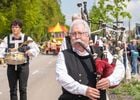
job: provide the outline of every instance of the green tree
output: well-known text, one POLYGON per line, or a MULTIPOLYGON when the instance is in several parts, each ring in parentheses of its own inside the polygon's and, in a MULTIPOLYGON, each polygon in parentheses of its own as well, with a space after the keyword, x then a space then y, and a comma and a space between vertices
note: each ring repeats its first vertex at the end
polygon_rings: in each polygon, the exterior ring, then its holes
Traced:
POLYGON ((0 29, 0 37, 2 38, 6 35, 10 33, 10 29, 9 26, 10 28, 10 23, 13 18, 15 18, 16 14, 16 4, 15 6, 14 1, 10 0, 12 1, 8 0, 1 0, 0 3, 1 1, 0 6, 0 22, 1 20, 0 29))
MULTIPOLYGON (((130 19, 131 17, 130 13, 126 12, 125 10, 126 6, 127 8, 126 1, 124 3, 124 0, 114 0, 111 2, 108 0, 99 0, 97 4, 98 5, 94 5, 91 10, 90 13, 90 17, 93 23, 98 23, 100 19, 101 20, 104 22, 111 23, 115 21, 119 21, 119 20, 124 18, 127 17, 130 19)), ((94 30, 98 28, 98 25, 93 24, 91 25, 95 27, 92 27, 92 30, 94 30)), ((128 2, 131 0, 127 0, 128 2)))
POLYGON ((42 36, 44 36, 45 22, 44 24, 45 18, 42 13, 41 10, 43 9, 41 8, 42 2, 39 0, 24 0, 26 1, 22 1, 17 5, 21 7, 21 9, 19 8, 17 12, 17 17, 23 20, 24 25, 23 29, 26 34, 31 35, 32 38, 37 41, 40 42, 42 41, 42 36))
POLYGON ((46 40, 47 33, 48 27, 54 25, 58 22, 64 24, 65 20, 64 16, 61 11, 60 8, 60 2, 57 1, 59 0, 0 0, 1 1, 0 6, 0 19, 1 23, 0 28, 0 37, 2 38, 6 35, 10 33, 10 25, 11 21, 12 21, 17 18, 22 20, 23 22, 23 32, 29 35, 38 42, 40 42, 46 40))
POLYGON ((59 2, 56 1, 58 0, 43 0, 42 12, 45 17, 46 21, 45 19, 46 30, 47 34, 46 35, 47 38, 45 39, 50 38, 51 34, 47 32, 49 27, 56 25, 58 22, 62 24, 66 23, 65 22, 65 18, 61 11, 59 2))
POLYGON ((52 26, 57 24, 55 23, 61 22, 59 23, 64 24, 65 20, 64 16, 61 11, 60 6, 58 2, 55 2, 58 0, 43 0, 43 15, 45 15, 45 19, 47 19, 45 23, 46 23, 46 26, 52 26))

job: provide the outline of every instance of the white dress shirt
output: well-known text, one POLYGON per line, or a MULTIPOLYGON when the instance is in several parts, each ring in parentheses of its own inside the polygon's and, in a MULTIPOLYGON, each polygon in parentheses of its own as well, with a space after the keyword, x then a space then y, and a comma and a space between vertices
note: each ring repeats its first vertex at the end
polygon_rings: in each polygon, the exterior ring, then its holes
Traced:
MULTIPOLYGON (((61 86, 71 93, 74 94, 86 95, 86 93, 88 86, 86 85, 81 84, 73 79, 68 73, 67 68, 65 62, 64 56, 62 52, 59 52, 56 64, 56 79, 61 85, 61 86)), ((118 59, 116 65, 116 66, 113 73, 108 77, 106 78, 108 78, 110 82, 110 86, 118 85, 122 79, 123 79, 125 74, 125 70, 123 65, 118 59)), ((108 51, 107 56, 110 64, 112 62, 113 56, 112 57, 111 52, 110 54, 108 51)))
MULTIPOLYGON (((1 43, 0 46, 0 58, 3 58, 5 56, 6 52, 5 53, 6 48, 8 48, 7 38, 8 39, 6 36, 1 43)), ((32 53, 32 57, 33 55, 34 57, 38 55, 40 51, 36 43, 33 41, 34 42, 31 42, 27 45, 31 48, 30 49, 29 51, 32 53)), ((20 32, 21 40, 14 40, 12 41, 13 34, 10 34, 10 41, 9 39, 10 43, 14 43, 15 44, 15 48, 18 48, 18 44, 23 42, 24 40, 24 35, 25 34, 21 33, 20 32)), ((28 35, 27 41, 28 40, 32 40, 28 35)))

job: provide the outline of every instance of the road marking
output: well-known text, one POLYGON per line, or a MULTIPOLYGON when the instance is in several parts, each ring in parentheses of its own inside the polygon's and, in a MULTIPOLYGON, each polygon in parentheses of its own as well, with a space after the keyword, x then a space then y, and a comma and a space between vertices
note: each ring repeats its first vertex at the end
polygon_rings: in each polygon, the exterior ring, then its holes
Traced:
POLYGON ((48 63, 51 64, 53 62, 51 61, 48 63))
POLYGON ((32 75, 34 75, 40 71, 37 70, 33 72, 32 75))
POLYGON ((0 92, 0 96, 2 93, 3 92, 0 92))

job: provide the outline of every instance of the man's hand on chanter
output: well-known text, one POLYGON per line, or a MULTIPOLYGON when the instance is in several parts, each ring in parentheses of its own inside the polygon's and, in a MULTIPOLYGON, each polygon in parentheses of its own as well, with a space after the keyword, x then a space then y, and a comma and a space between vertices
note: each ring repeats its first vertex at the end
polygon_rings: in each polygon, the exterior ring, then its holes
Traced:
POLYGON ((110 84, 110 83, 109 79, 105 78, 103 78, 97 82, 96 87, 98 89, 104 90, 108 88, 109 88, 110 84))
POLYGON ((89 86, 86 92, 86 96, 90 98, 90 100, 98 100, 96 99, 100 98, 100 91, 98 89, 90 87, 89 86))

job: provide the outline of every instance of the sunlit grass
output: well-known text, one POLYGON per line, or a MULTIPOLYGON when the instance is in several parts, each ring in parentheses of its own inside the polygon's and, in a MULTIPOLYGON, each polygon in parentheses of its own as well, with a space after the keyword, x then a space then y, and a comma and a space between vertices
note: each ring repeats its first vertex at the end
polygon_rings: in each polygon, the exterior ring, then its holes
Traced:
POLYGON ((113 89, 109 89, 109 94, 114 94, 118 96, 118 97, 123 96, 123 97, 126 96, 131 96, 135 99, 133 100, 140 100, 140 81, 133 79, 132 80, 128 82, 124 81, 117 87, 113 89))

